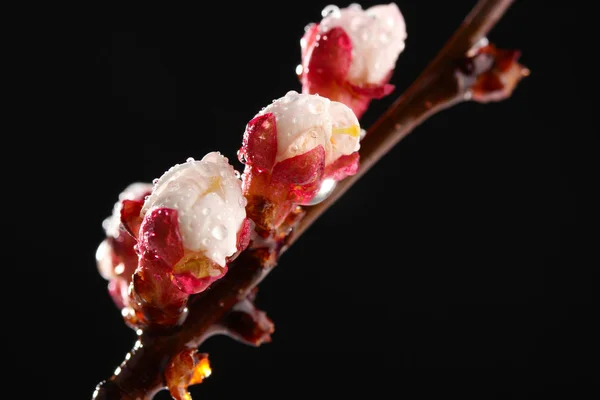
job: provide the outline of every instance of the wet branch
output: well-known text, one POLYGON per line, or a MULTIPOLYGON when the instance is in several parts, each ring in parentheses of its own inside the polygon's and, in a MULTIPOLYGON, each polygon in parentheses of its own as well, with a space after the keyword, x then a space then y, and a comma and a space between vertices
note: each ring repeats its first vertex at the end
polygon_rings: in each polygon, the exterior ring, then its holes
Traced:
MULTIPOLYGON (((332 194, 320 204, 294 211, 278 233, 278 240, 256 242, 231 263, 227 274, 204 292, 191 297, 188 306, 189 313, 182 325, 166 331, 147 330, 140 334, 135 346, 112 377, 100 383, 94 393, 93 399, 149 400, 166 386, 165 371, 171 371, 173 360, 194 350, 209 337, 216 334, 225 334, 255 346, 268 340, 274 326, 262 311, 257 310, 252 303, 255 288, 276 264, 280 255, 343 194, 380 159, 417 126, 432 115, 461 101, 472 100, 480 102, 496 101, 509 97, 520 78, 529 72, 517 62, 518 52, 499 50, 485 43, 485 37, 514 0, 480 0, 436 57, 409 88, 393 104, 368 132, 361 144, 361 166, 357 174, 340 182, 332 194)), ((192 365, 201 365, 199 361, 190 358, 183 358, 192 365)), ((201 378, 190 378, 190 384, 200 382, 201 378)))

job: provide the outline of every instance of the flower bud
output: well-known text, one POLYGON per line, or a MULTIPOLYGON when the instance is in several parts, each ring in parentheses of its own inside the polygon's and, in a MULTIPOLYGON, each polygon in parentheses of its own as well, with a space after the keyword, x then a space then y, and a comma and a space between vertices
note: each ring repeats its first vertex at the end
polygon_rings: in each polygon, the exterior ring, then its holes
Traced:
POLYGON ((121 309, 128 304, 127 290, 133 274, 138 264, 138 258, 134 248, 136 241, 121 225, 121 214, 125 205, 129 203, 143 203, 145 196, 149 195, 152 189, 152 185, 148 183, 133 183, 123 190, 113 208, 112 215, 103 221, 103 227, 107 237, 99 246, 96 252, 96 259, 99 272, 102 277, 109 281, 109 292, 116 305, 121 309))
POLYGON ((143 219, 139 232, 139 252, 146 265, 157 270, 163 268, 173 274, 174 281, 179 289, 187 293, 198 293, 225 274, 228 260, 248 245, 249 227, 245 210, 246 200, 242 193, 239 174, 220 153, 212 152, 199 161, 188 159, 186 163, 175 165, 156 181, 151 194, 147 198, 141 210, 143 219))
POLYGON ((316 93, 350 106, 359 119, 366 110, 372 98, 383 98, 395 88, 388 83, 399 55, 404 50, 406 37, 406 25, 403 17, 395 2, 385 5, 377 5, 364 10, 356 4, 340 9, 335 6, 328 6, 322 11, 323 19, 319 24, 310 24, 301 40, 302 63, 298 70, 304 93, 316 93))
POLYGON ((338 180, 357 172, 360 129, 358 121, 352 110, 343 104, 317 95, 303 94, 291 91, 260 111, 247 125, 242 146, 238 153, 240 160, 246 164, 243 178, 245 195, 253 200, 248 208, 250 218, 262 228, 266 230, 274 229, 280 224, 294 204, 308 204, 319 189, 324 177, 338 180))

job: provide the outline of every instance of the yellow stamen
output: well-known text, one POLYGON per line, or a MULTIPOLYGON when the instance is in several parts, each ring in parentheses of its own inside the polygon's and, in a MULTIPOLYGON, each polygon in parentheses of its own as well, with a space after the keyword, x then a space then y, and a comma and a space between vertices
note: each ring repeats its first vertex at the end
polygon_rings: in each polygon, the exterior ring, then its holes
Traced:
POLYGON ((221 182, 221 178, 219 177, 210 177, 209 180, 210 181, 209 186, 207 189, 207 193, 214 192, 220 190, 221 182))
POLYGON ((360 137, 360 129, 359 125, 353 125, 349 127, 333 127, 332 132, 334 134, 342 134, 349 135, 353 137, 360 137))

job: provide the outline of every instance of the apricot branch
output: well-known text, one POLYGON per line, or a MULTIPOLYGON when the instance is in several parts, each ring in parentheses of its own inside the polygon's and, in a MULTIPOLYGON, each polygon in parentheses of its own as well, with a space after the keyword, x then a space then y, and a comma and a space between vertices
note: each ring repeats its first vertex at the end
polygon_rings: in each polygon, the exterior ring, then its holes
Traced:
MULTIPOLYGON (((252 302, 255 288, 277 263, 283 252, 306 231, 308 227, 397 143, 430 116, 459 102, 470 100, 481 102, 496 101, 509 97, 517 82, 529 72, 517 62, 518 52, 499 50, 485 42, 485 37, 511 4, 513 0, 480 0, 452 37, 418 78, 395 102, 368 132, 361 144, 361 165, 355 174, 340 181, 330 196, 319 204, 310 206, 294 206, 284 214, 276 214, 283 221, 274 225, 265 220, 261 234, 255 235, 249 246, 229 263, 227 273, 211 285, 210 289, 190 296, 186 304, 186 317, 182 323, 156 329, 151 325, 142 330, 134 347, 112 377, 98 384, 93 399, 152 399, 157 392, 167 387, 174 398, 190 399, 187 386, 199 382, 211 372, 205 356, 195 351, 208 337, 217 334, 225 334, 241 341, 255 345, 268 341, 273 330, 273 324, 262 311, 256 310, 252 302)), ((258 164, 266 162, 272 171, 275 160, 274 156, 270 159, 258 157, 258 164)), ((256 193, 264 194, 262 186, 256 193)))

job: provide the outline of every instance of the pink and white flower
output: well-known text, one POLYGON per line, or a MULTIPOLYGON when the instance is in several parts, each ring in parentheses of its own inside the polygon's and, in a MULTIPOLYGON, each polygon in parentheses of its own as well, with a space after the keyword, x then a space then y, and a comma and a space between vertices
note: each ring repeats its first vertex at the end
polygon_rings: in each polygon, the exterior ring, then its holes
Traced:
POLYGON ((341 103, 317 95, 303 94, 291 91, 261 110, 247 125, 243 140, 243 145, 238 153, 240 160, 246 164, 243 176, 243 190, 249 200, 248 209, 249 216, 260 227, 265 230, 272 230, 280 224, 295 204, 308 204, 319 189, 324 178, 338 180, 357 172, 359 158, 358 154, 360 135, 360 126, 358 120, 350 108, 341 103))
POLYGON ((129 205, 137 203, 142 204, 145 197, 150 194, 153 186, 149 183, 136 182, 130 185, 119 194, 118 200, 113 207, 112 215, 105 219, 102 225, 106 233, 106 237, 97 248, 96 255, 97 264, 100 275, 109 282, 109 292, 117 307, 121 309, 129 304, 128 289, 133 274, 138 264, 138 257, 134 247, 137 241, 123 227, 121 223, 121 214, 129 205))
POLYGON ((405 49, 406 25, 403 17, 395 2, 385 5, 377 5, 364 10, 357 3, 342 9, 332 5, 326 7, 322 12, 323 18, 319 24, 309 24, 301 41, 302 64, 297 68, 302 84, 304 93, 318 94, 343 103, 349 106, 359 119, 366 110, 371 100, 383 97, 392 92, 395 87, 388 83, 400 53, 405 49))
POLYGON ((156 299, 157 293, 139 293, 156 288, 143 289, 149 280, 159 281, 172 276, 172 280, 180 291, 189 294, 201 292, 226 273, 228 262, 248 245, 250 229, 245 210, 246 200, 242 193, 240 175, 219 152, 211 152, 199 161, 190 158, 184 163, 173 166, 156 181, 139 214, 142 219, 138 234, 139 272, 144 279, 134 280, 134 288, 138 296, 148 295, 161 303, 165 299, 156 299))

